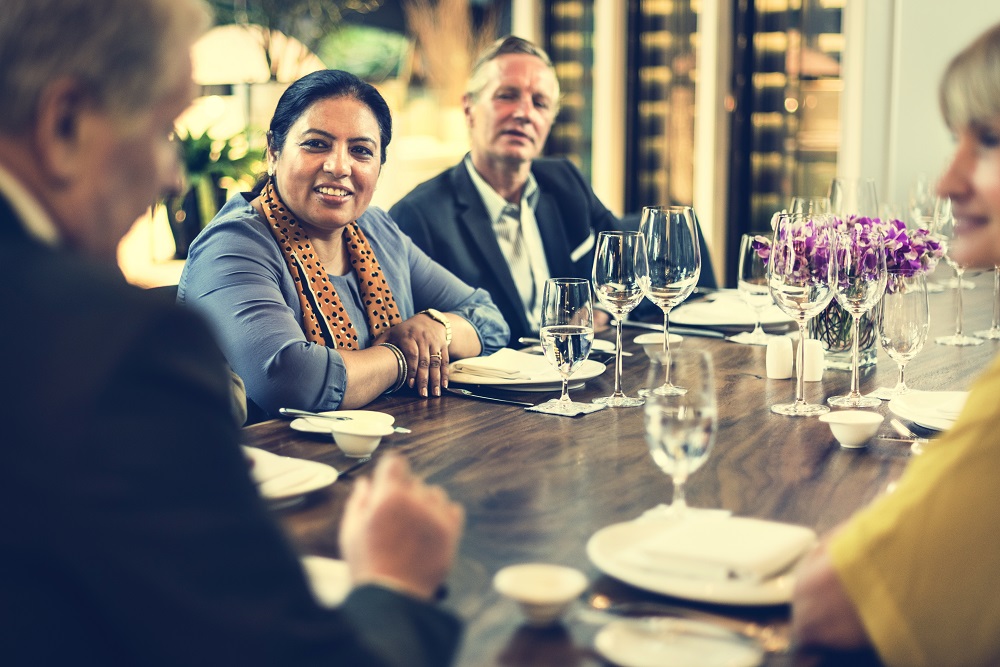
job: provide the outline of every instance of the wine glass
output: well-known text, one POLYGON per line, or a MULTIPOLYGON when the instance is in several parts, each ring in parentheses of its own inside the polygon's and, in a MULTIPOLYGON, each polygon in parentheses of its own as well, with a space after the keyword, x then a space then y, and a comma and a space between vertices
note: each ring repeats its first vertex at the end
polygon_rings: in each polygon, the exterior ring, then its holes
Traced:
POLYGON ((975 332, 974 336, 987 340, 1000 340, 1000 266, 994 266, 993 312, 990 329, 986 330, 975 332))
POLYGON ((594 337, 593 311, 590 284, 588 280, 580 278, 551 278, 544 283, 540 333, 540 344, 545 358, 560 374, 562 381, 561 397, 536 406, 535 411, 553 414, 577 414, 580 406, 569 399, 569 379, 576 368, 588 358, 594 337))
POLYGON ((953 257, 953 252, 955 237, 955 219, 950 210, 950 206, 941 206, 935 217, 936 232, 945 249, 944 260, 954 270, 956 282, 955 287, 955 297, 957 310, 956 321, 956 330, 954 334, 947 336, 942 336, 935 339, 936 344, 952 346, 971 346, 983 344, 983 339, 964 334, 963 327, 964 311, 963 297, 964 287, 963 280, 965 271, 965 267, 958 264, 953 257))
POLYGON ((859 359, 860 338, 859 325, 861 317, 875 306, 884 293, 886 286, 885 236, 874 228, 850 228, 833 236, 836 261, 834 292, 835 298, 842 308, 852 315, 852 368, 850 392, 846 395, 830 397, 827 402, 835 407, 854 408, 866 408, 881 405, 881 399, 873 396, 863 396, 859 389, 859 359))
POLYGON ((780 309, 795 320, 799 328, 799 339, 796 367, 796 397, 793 403, 772 405, 771 410, 776 413, 791 416, 814 416, 830 412, 827 406, 807 403, 804 399, 804 353, 807 321, 825 308, 833 298, 836 258, 833 252, 829 221, 826 216, 809 217, 796 214, 781 213, 777 217, 768 263, 768 286, 773 299, 780 309))
POLYGON ((888 271, 886 289, 882 299, 878 321, 879 342, 882 348, 898 366, 898 381, 894 388, 879 388, 875 395, 885 400, 909 392, 904 377, 905 366, 922 348, 928 336, 929 322, 929 306, 925 275, 904 271, 888 271))
POLYGON ((622 323, 626 314, 636 307, 643 297, 641 283, 647 272, 646 259, 643 249, 642 235, 638 232, 616 232, 599 232, 596 248, 592 276, 594 288, 599 300, 615 317, 616 329, 615 385, 613 395, 594 399, 594 402, 614 407, 632 407, 642 405, 644 401, 640 398, 626 396, 621 389, 622 363, 622 323))
POLYGON ((712 360, 706 351, 694 349, 680 349, 667 354, 657 352, 653 357, 647 379, 647 387, 654 390, 659 386, 661 378, 667 376, 675 378, 688 389, 684 394, 665 394, 654 391, 649 392, 644 410, 647 442, 653 460, 662 471, 672 478, 674 490, 672 502, 667 511, 674 517, 679 517, 686 511, 685 484, 690 474, 697 470, 707 460, 715 438, 717 422, 717 413, 712 360))
POLYGON ((767 345, 769 337, 761 326, 761 311, 773 303, 768 286, 766 265, 762 256, 761 245, 765 254, 769 253, 770 241, 764 237, 744 233, 741 239, 737 281, 738 292, 746 304, 753 310, 755 317, 755 325, 753 331, 740 333, 730 336, 728 340, 742 344, 767 345))
MULTIPOLYGON (((644 207, 639 229, 643 236, 648 272, 642 283, 643 290, 646 296, 664 312, 664 331, 663 352, 669 355, 669 311, 683 301, 694 291, 700 277, 701 261, 698 224, 693 208, 686 206, 644 207)), ((639 393, 644 396, 650 391, 669 394, 685 391, 682 387, 673 385, 669 376, 665 374, 663 383, 655 389, 647 388, 639 393)), ((670 366, 665 366, 663 370, 668 371, 670 366)))
POLYGON ((832 181, 829 195, 830 203, 830 213, 846 221, 851 216, 874 218, 879 215, 879 207, 875 187, 874 180, 869 178, 848 179, 838 178, 832 181))
POLYGON ((824 215, 829 215, 831 211, 831 207, 830 198, 826 196, 817 196, 813 197, 799 196, 795 196, 791 198, 788 212, 794 214, 800 214, 813 216, 824 215))

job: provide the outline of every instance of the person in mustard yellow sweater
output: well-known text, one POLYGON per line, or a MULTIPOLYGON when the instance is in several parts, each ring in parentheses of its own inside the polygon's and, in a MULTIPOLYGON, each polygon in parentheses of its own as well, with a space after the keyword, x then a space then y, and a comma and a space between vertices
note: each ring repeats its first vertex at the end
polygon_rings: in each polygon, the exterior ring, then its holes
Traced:
MULTIPOLYGON (((952 428, 930 443, 921 456, 914 458, 892 493, 883 496, 832 533, 803 564, 793 601, 793 631, 800 644, 842 649, 872 647, 885 664, 915 667, 922 665, 1000 665, 1000 598, 993 592, 1000 567, 1000 534, 992 520, 993 509, 1000 505, 1000 401, 1000 357, 972 387, 966 405, 952 428)), ((1000 264, 1000 25, 993 26, 953 59, 942 78, 939 95, 943 116, 956 138, 955 154, 938 185, 938 195, 951 198, 956 222, 956 240, 951 251, 961 265, 990 269, 1000 264)))

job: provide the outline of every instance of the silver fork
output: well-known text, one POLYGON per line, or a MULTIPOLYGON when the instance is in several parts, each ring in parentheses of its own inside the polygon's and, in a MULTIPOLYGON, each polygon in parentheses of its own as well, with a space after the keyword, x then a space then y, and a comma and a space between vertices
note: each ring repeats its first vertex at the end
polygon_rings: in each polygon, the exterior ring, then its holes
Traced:
POLYGON ((930 441, 926 438, 919 436, 903 424, 899 419, 894 418, 890 420, 890 424, 897 433, 907 440, 911 441, 911 451, 915 456, 924 452, 924 446, 930 441))

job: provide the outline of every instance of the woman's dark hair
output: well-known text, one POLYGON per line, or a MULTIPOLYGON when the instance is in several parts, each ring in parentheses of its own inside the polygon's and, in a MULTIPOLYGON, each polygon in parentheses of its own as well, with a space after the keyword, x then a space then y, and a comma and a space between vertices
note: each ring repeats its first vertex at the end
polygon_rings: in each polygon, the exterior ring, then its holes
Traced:
MULTIPOLYGON (((391 112, 383 97, 373 86, 345 70, 320 70, 304 76, 291 84, 280 97, 267 134, 268 148, 280 152, 284 147, 289 129, 309 107, 320 100, 346 97, 354 99, 367 106, 374 116, 379 127, 381 155, 381 164, 385 163, 388 145, 392 135, 392 125, 391 112)), ((255 195, 260 193, 268 178, 266 174, 259 179, 252 191, 255 195)))

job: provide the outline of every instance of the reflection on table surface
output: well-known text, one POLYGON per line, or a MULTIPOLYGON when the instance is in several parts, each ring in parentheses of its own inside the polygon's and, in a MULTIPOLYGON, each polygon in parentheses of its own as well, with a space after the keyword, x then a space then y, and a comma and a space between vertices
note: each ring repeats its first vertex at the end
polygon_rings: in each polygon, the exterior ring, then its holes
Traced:
MULTIPOLYGON (((467 623, 458 665, 605 665, 591 645, 600 626, 586 612, 570 616, 564 624, 544 630, 526 627, 515 604, 492 590, 492 575, 506 565, 534 560, 580 567, 592 582, 579 607, 636 601, 667 603, 695 616, 707 612, 724 616, 730 628, 747 621, 778 640, 787 635, 788 606, 734 607, 701 603, 645 592, 603 575, 587 559, 585 543, 600 528, 634 518, 670 498, 670 480, 653 464, 645 441, 642 408, 605 409, 576 419, 527 412, 518 407, 448 395, 427 401, 406 394, 378 399, 367 408, 387 412, 413 433, 386 436, 374 457, 391 450, 407 455, 414 469, 433 483, 440 484, 467 510, 467 528, 449 581, 447 605, 467 623)), ((687 482, 687 500, 692 507, 724 508, 736 514, 804 525, 822 533, 836 526, 898 479, 910 455, 907 443, 876 439, 860 450, 839 449, 826 425, 813 418, 790 418, 771 413, 767 406, 794 396, 794 380, 768 380, 764 374, 765 347, 740 345, 718 339, 687 336, 680 345, 708 350, 714 359, 719 409, 718 435, 710 458, 687 482)), ((303 553, 337 557, 337 520, 351 486, 352 475, 278 515, 303 553)), ((969 349, 929 345, 907 366, 908 385, 923 390, 965 390, 994 354, 995 341, 969 349)), ((350 463, 326 435, 295 432, 282 419, 245 428, 245 444, 288 455, 321 461, 342 469, 350 463)), ((985 274, 978 289, 965 294, 968 330, 988 329, 992 307, 991 275, 985 274)), ((874 663, 873 657, 768 653, 764 665, 874 663)), ((627 350, 636 353, 623 361, 623 388, 633 396, 644 381, 649 360, 626 334, 627 350)), ((826 370, 822 382, 806 383, 806 399, 813 403, 849 389, 850 372, 826 370)), ((862 392, 895 382, 896 365, 881 351, 877 366, 862 371, 862 392)), ((953 326, 951 293, 931 294, 932 336, 953 326)), ((590 400, 614 389, 611 369, 574 392, 574 400, 590 400)), ((551 398, 547 394, 502 392, 498 394, 536 403, 551 398)), ((878 434, 898 438, 886 419, 878 434)), ((875 411, 891 416, 886 401, 875 411)), ((371 474, 371 465, 353 474, 371 474)))

